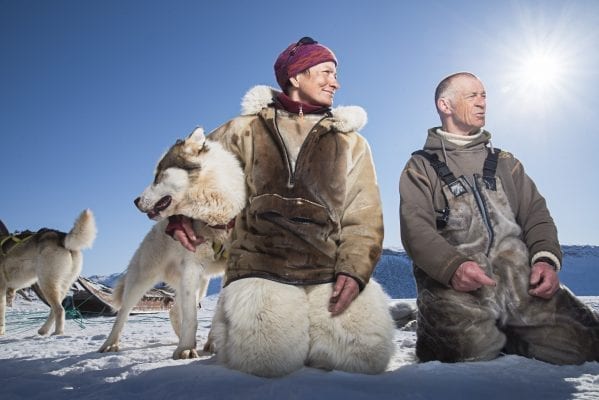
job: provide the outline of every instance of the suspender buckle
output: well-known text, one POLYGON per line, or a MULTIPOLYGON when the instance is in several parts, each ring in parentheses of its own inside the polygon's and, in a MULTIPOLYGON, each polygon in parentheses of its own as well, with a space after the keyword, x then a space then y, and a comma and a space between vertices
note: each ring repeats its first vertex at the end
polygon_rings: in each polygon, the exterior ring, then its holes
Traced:
POLYGON ((482 178, 485 185, 488 190, 496 191, 497 190, 496 179, 494 176, 483 176, 483 178, 482 178))
POLYGON ((455 197, 457 197, 467 192, 465 187, 463 185, 459 180, 456 180, 448 184, 448 186, 450 190, 455 197))
POLYGON ((450 209, 447 207, 440 210, 434 210, 437 214, 436 221, 436 226, 438 230, 445 228, 448 222, 450 209))

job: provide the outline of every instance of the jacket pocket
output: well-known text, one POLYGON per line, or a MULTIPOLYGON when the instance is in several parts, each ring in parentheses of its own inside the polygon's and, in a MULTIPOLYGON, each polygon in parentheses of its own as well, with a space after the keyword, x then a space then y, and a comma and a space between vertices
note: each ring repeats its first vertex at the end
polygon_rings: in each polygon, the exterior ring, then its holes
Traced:
POLYGON ((271 225, 270 229, 287 231, 304 238, 308 236, 313 236, 325 241, 330 234, 334 226, 334 222, 329 215, 327 208, 323 205, 301 198, 288 198, 275 194, 264 194, 250 199, 248 210, 249 215, 252 221, 261 227, 261 231, 271 225))

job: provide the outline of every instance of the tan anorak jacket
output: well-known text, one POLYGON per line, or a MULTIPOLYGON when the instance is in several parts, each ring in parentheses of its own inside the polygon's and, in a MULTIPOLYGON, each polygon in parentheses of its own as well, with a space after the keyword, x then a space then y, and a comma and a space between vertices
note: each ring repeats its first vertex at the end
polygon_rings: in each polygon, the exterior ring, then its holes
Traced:
POLYGON ((209 138, 220 142, 238 157, 245 172, 249 199, 248 204, 236 221, 224 285, 241 278, 259 277, 296 285, 303 285, 333 282, 338 274, 348 275, 356 279, 362 288, 367 284, 382 251, 383 225, 380 196, 370 150, 366 140, 357 132, 366 122, 366 113, 359 106, 338 107, 325 114, 309 133, 297 156, 294 169, 279 130, 279 123, 286 113, 276 109, 271 102, 277 91, 264 86, 257 86, 247 93, 242 103, 242 115, 228 122, 211 133, 209 138))
MULTIPOLYGON (((443 184, 428 160, 420 156, 412 156, 405 166, 400 179, 400 224, 403 247, 413 261, 415 266, 440 283, 448 285, 456 269, 464 262, 473 259, 459 251, 442 237, 436 227, 436 210, 442 210, 448 205, 441 189, 443 184)), ((529 251, 531 265, 538 258, 547 256, 560 268, 562 255, 557 236, 557 230, 548 210, 544 199, 539 193, 534 183, 525 172, 521 163, 509 153, 502 151, 499 155, 496 175, 501 181, 518 224, 522 229, 522 239, 529 251)), ((471 180, 474 174, 482 175, 482 170, 491 134, 484 130, 479 138, 463 146, 456 145, 444 139, 437 132, 437 128, 431 128, 423 150, 437 154, 440 160, 445 162, 456 177, 463 176, 471 180)))

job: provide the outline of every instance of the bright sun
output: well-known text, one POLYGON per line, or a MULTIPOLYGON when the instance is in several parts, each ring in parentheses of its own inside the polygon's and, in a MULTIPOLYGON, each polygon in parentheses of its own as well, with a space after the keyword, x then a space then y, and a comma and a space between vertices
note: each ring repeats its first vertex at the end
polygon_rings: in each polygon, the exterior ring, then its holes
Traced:
POLYGON ((555 56, 546 52, 539 51, 535 54, 531 54, 528 58, 524 59, 518 69, 517 73, 522 84, 540 89, 547 85, 552 86, 562 78, 564 73, 563 66, 558 57, 555 56))
POLYGON ((501 53, 498 64, 502 68, 501 79, 501 88, 513 109, 526 113, 533 112, 546 115, 553 112, 557 106, 565 104, 572 99, 573 85, 580 81, 581 64, 584 60, 582 48, 586 42, 584 36, 580 36, 580 30, 573 26, 574 21, 572 15, 564 12, 551 19, 545 18, 541 12, 522 11, 519 15, 520 27, 509 31, 501 40, 501 53))
POLYGON ((526 48, 521 48, 517 53, 512 55, 512 59, 509 64, 510 68, 507 74, 503 88, 504 93, 512 95, 512 99, 519 105, 522 110, 535 111, 543 113, 547 111, 566 94, 570 74, 572 70, 572 60, 567 58, 567 52, 558 51, 556 47, 537 42, 533 47, 530 42, 526 48))

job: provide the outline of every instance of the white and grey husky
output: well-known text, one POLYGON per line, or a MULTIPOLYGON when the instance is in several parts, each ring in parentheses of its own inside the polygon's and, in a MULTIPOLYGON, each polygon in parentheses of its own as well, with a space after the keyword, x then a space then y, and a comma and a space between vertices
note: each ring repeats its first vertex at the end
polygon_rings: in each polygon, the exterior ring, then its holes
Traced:
POLYGON ((94 216, 90 210, 85 210, 78 217, 69 233, 66 233, 51 229, 43 229, 28 236, 5 253, 0 250, 0 335, 5 334, 5 311, 7 294, 10 298, 19 289, 28 287, 37 282, 46 300, 52 309, 46 321, 37 332, 42 335, 48 333, 51 327, 55 326, 53 334, 63 334, 64 328, 65 312, 61 303, 73 283, 78 277, 82 267, 82 255, 81 250, 92 246, 96 236, 96 226, 94 216))
POLYGON ((120 334, 132 308, 149 288, 160 282, 165 282, 176 290, 176 300, 170 314, 172 326, 179 337, 179 343, 173 355, 174 360, 199 357, 196 349, 197 303, 205 294, 210 277, 224 273, 225 261, 214 261, 213 243, 226 243, 230 230, 221 228, 228 225, 243 208, 246 202, 246 194, 244 174, 236 157, 222 147, 220 143, 206 139, 202 128, 197 128, 184 140, 178 140, 161 158, 156 169, 153 183, 149 185, 135 202, 136 206, 151 218, 158 221, 146 236, 130 261, 126 273, 119 281, 114 293, 114 304, 120 308, 110 335, 101 347, 100 352, 118 351, 120 334), (173 215, 184 215, 194 219, 194 228, 197 234, 207 239, 193 254, 166 234, 167 218, 173 215))

